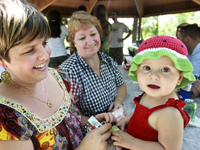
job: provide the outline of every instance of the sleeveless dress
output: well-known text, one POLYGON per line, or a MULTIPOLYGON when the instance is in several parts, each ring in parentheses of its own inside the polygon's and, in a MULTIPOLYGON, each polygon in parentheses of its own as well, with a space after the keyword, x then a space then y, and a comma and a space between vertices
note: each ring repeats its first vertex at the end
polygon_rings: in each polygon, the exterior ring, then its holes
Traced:
POLYGON ((136 138, 143 140, 150 141, 158 141, 158 131, 157 131, 150 126, 149 127, 148 120, 149 117, 154 111, 168 107, 174 107, 178 109, 182 115, 184 119, 184 128, 186 127, 189 122, 190 118, 188 114, 182 108, 187 104, 185 103, 184 103, 180 100, 176 100, 173 98, 169 98, 167 102, 165 104, 154 107, 150 109, 140 104, 139 103, 139 102, 141 98, 144 93, 143 94, 133 99, 136 105, 136 107, 134 113, 130 119, 130 120, 127 127, 127 133, 128 133, 136 138))
POLYGON ((11 101, 8 99, 0 97, 0 140, 31 140, 33 144, 35 150, 47 150, 45 149, 60 150, 62 149, 67 150, 74 150, 80 143, 83 137, 82 135, 81 126, 82 124, 80 112, 76 106, 72 102, 66 89, 70 90, 70 83, 68 78, 66 74, 62 74, 63 80, 59 74, 55 69, 49 68, 49 72, 53 75, 58 82, 65 91, 65 97, 62 103, 56 113, 46 119, 42 119, 32 112, 21 105, 11 101))

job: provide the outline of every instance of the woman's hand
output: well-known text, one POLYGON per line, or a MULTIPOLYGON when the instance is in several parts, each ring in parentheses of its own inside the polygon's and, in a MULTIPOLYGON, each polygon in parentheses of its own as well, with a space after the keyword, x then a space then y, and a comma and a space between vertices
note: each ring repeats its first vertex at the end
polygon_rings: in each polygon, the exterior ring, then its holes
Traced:
POLYGON ((108 110, 109 112, 113 112, 118 109, 122 107, 123 107, 123 105, 119 100, 115 100, 110 106, 108 110))
POLYGON ((112 127, 110 123, 107 123, 105 124, 100 127, 96 129, 94 129, 88 133, 82 141, 78 148, 75 150, 106 150, 107 148, 107 142, 106 140, 111 136, 111 132, 107 130, 109 130, 112 127))
POLYGON ((116 118, 115 117, 112 113, 102 113, 95 116, 95 118, 100 122, 105 121, 110 123, 117 122, 116 118))

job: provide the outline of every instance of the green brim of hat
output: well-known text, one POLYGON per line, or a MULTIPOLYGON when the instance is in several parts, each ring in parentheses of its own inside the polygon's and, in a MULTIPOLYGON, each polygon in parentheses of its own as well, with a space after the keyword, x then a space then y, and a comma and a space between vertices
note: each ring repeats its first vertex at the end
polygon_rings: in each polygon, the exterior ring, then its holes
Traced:
POLYGON ((139 55, 138 54, 133 57, 132 62, 133 65, 130 67, 128 76, 133 80, 137 82, 137 76, 135 73, 138 68, 138 67, 142 62, 145 59, 151 59, 155 60, 161 57, 162 56, 168 56, 174 63, 174 65, 178 70, 183 72, 183 79, 181 83, 181 84, 176 86, 176 89, 178 89, 187 85, 194 82, 196 80, 194 75, 192 74, 193 68, 193 67, 189 59, 185 58, 180 58, 174 53, 173 53, 168 49, 166 49, 164 48, 157 51, 147 51, 143 53, 145 54, 139 55))

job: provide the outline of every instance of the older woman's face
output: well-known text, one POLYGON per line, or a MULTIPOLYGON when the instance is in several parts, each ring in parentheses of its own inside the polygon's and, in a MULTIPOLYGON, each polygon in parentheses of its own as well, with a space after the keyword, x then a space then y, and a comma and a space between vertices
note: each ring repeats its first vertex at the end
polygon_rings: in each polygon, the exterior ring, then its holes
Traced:
POLYGON ((48 73, 48 65, 51 52, 50 48, 49 47, 44 39, 36 39, 31 42, 32 43, 25 44, 21 44, 13 47, 9 50, 9 54, 10 62, 4 61, 6 60, 0 60, 4 63, 3 64, 6 69, 11 75, 13 81, 17 83, 18 82, 28 84, 34 83, 42 80, 47 77, 48 73))
POLYGON ((101 43, 100 36, 98 31, 95 26, 91 26, 93 27, 90 27, 86 29, 81 29, 77 32, 75 34, 74 41, 74 45, 76 48, 79 55, 84 58, 89 58, 97 54, 98 51, 100 47, 101 43))

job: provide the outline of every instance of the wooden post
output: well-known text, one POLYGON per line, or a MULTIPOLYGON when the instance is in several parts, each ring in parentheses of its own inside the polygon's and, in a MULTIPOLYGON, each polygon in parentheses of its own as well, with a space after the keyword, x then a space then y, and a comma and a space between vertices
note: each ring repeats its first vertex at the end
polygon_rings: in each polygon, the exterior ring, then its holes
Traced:
POLYGON ((132 18, 134 19, 133 22, 133 30, 132 39, 132 43, 136 42, 137 34, 137 28, 138 22, 138 18, 132 18))
POLYGON ((140 40, 141 36, 141 28, 142 16, 141 18, 140 16, 139 21, 138 34, 138 40, 140 40))

